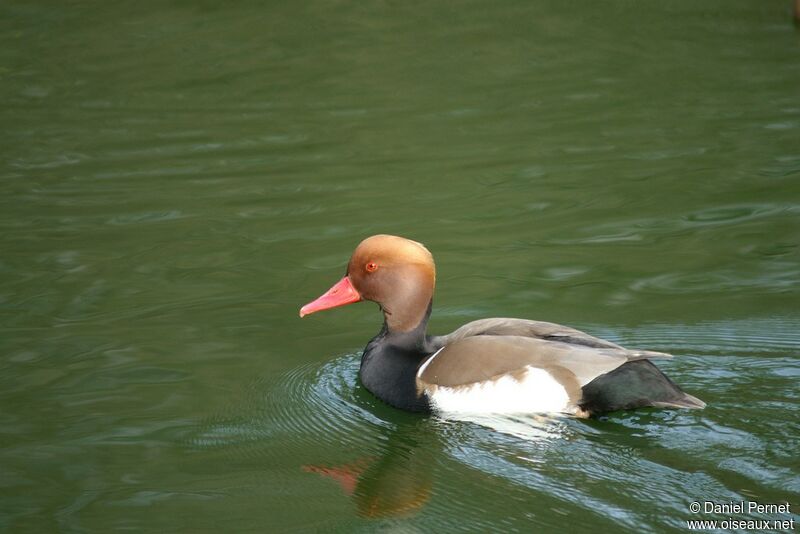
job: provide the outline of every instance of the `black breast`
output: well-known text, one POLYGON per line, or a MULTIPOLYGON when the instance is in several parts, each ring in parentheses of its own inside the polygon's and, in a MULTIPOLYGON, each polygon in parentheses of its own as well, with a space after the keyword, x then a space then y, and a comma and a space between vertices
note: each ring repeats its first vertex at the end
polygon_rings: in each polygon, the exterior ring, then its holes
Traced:
POLYGON ((430 405, 426 396, 418 393, 416 385, 416 374, 419 366, 429 354, 414 348, 395 345, 388 339, 379 335, 368 344, 362 357, 360 372, 360 379, 366 389, 385 402, 397 408, 418 412, 430 412, 430 405))

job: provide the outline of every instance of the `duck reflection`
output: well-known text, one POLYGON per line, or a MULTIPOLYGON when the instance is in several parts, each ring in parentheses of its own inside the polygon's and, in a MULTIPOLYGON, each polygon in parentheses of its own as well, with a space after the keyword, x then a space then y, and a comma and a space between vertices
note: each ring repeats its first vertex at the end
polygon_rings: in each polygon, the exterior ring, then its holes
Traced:
POLYGON ((436 431, 425 419, 410 423, 404 423, 388 431, 384 449, 379 457, 363 457, 349 463, 335 466, 317 465, 306 465, 302 467, 304 471, 317 474, 337 482, 343 491, 352 498, 358 513, 361 517, 378 518, 410 516, 418 512, 430 499, 433 487, 435 460, 441 453, 441 446, 436 431))
MULTIPOLYGON (((514 438, 522 439, 526 445, 514 454, 519 455, 522 450, 531 451, 531 442, 536 442, 535 450, 543 454, 562 439, 568 439, 569 432, 563 419, 549 416, 528 415, 517 417, 486 416, 482 417, 462 417, 455 421, 423 418, 401 424, 385 431, 385 444, 379 456, 363 457, 341 465, 316 464, 302 466, 303 471, 316 474, 336 482, 353 501, 360 516, 370 518, 380 518, 410 516, 420 511, 430 499, 438 468, 442 465, 444 450, 443 441, 464 443, 478 439, 477 448, 494 447, 502 443, 515 449, 523 442, 515 442, 514 438), (487 429, 492 434, 491 443, 485 442, 487 429)), ((538 463, 535 457, 526 457, 530 462, 538 463)))

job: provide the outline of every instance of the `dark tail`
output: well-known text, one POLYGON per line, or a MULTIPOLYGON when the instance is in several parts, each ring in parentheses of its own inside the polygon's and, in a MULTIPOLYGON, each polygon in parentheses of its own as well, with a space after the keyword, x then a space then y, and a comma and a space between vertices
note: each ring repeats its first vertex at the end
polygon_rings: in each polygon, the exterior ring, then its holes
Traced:
POLYGON ((582 388, 583 396, 579 404, 580 408, 592 414, 645 407, 670 407, 702 409, 707 405, 699 399, 684 392, 652 363, 648 360, 629 361, 616 369, 595 379, 582 388))

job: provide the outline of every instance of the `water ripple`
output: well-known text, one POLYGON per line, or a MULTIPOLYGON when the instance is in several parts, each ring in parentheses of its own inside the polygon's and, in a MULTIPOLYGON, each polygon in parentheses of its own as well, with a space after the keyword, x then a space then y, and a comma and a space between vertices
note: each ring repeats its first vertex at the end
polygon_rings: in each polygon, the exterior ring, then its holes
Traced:
POLYGON ((689 501, 708 497, 723 502, 754 498, 778 500, 797 490, 791 443, 800 426, 787 424, 779 415, 790 409, 798 396, 795 382, 800 370, 795 354, 800 347, 800 338, 790 317, 740 323, 704 323, 696 325, 648 325, 632 330, 619 329, 607 337, 634 346, 691 350, 692 354, 661 364, 672 378, 710 402, 706 411, 646 410, 619 413, 588 421, 557 417, 526 417, 449 420, 411 415, 388 408, 362 389, 357 380, 359 356, 351 353, 323 363, 306 364, 269 378, 255 380, 248 389, 244 405, 234 406, 237 416, 216 418, 203 425, 188 442, 192 448, 217 450, 233 458, 269 459, 284 466, 272 475, 286 481, 298 470, 317 477, 319 490, 347 494, 360 518, 390 522, 402 517, 423 529, 447 527, 447 518, 457 514, 477 529, 492 529, 497 523, 485 519, 484 510, 464 508, 475 497, 470 493, 480 486, 499 514, 506 508, 512 530, 523 524, 552 529, 559 514, 570 516, 582 528, 657 530, 664 522, 679 529, 689 501), (743 395, 762 416, 757 421, 737 418, 743 395), (773 385, 769 391, 749 391, 766 378, 773 385), (520 515, 518 510, 529 506, 533 498, 539 505, 520 515), (769 443, 759 436, 773 436, 769 443))
POLYGON ((717 205, 668 217, 658 217, 614 220, 610 222, 589 225, 581 229, 581 233, 589 235, 577 237, 557 238, 549 241, 555 244, 580 244, 603 243, 619 241, 640 241, 672 236, 694 230, 712 230, 718 227, 725 227, 750 223, 765 219, 796 216, 800 211, 800 205, 793 203, 755 203, 751 204, 739 204, 717 205))
POLYGON ((354 355, 347 355, 327 362, 321 365, 311 364, 299 367, 275 377, 255 381, 248 389, 248 402, 252 403, 247 420, 237 415, 233 420, 225 418, 208 424, 192 441, 193 445, 200 447, 215 446, 225 446, 230 453, 248 447, 267 437, 281 436, 294 442, 296 446, 313 445, 332 439, 338 443, 357 442, 357 436, 367 431, 370 426, 384 426, 388 424, 374 416, 360 404, 356 396, 357 384, 356 380, 359 358, 354 355))

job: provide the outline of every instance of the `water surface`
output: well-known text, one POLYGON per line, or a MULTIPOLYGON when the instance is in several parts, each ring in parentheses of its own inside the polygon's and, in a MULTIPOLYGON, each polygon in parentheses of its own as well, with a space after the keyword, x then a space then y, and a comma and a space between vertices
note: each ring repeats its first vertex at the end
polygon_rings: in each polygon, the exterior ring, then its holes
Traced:
POLYGON ((121 5, 87 2, 6 2, 0 9, 0 474, 0 527, 14 532, 201 531, 499 531, 685 532, 687 519, 726 518, 689 512, 691 501, 790 503, 795 521, 800 504, 797 407, 800 402, 800 39, 786 2, 745 0, 640 4, 616 0, 602 3, 482 3, 241 2, 227 7, 203 1, 121 5), (425 242, 437 259, 438 279, 431 331, 440 334, 481 316, 517 316, 564 323, 626 345, 674 353, 676 359, 658 364, 679 384, 710 404, 705 411, 638 411, 590 421, 538 417, 516 418, 503 433, 478 424, 417 417, 385 407, 357 384, 360 351, 380 325, 376 307, 362 304, 299 320, 297 310, 340 278, 352 248, 366 235, 397 233, 425 242))

